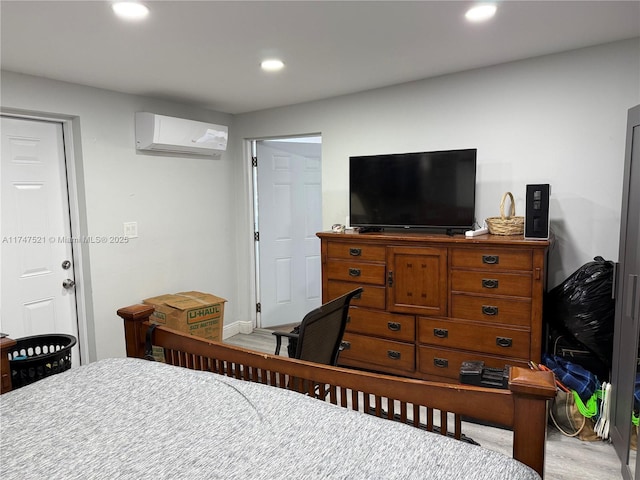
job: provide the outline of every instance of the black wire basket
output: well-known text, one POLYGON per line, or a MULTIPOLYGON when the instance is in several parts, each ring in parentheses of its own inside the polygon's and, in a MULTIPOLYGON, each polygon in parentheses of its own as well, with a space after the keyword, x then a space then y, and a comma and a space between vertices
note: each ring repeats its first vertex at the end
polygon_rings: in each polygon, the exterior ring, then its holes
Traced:
POLYGON ((71 369, 71 351, 77 340, 73 335, 61 334, 46 334, 20 338, 9 354, 9 361, 11 373, 12 390, 35 382, 46 377, 71 369))

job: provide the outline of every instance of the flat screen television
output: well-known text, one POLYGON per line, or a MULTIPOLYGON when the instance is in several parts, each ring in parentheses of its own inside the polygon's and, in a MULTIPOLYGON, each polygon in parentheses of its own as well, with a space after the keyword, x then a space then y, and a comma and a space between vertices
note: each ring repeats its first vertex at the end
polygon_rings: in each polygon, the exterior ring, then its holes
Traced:
POLYGON ((455 150, 361 156, 351 156, 349 165, 350 223, 352 227, 363 227, 367 229, 409 229, 413 228, 455 230, 471 229, 475 221, 476 149, 455 150))

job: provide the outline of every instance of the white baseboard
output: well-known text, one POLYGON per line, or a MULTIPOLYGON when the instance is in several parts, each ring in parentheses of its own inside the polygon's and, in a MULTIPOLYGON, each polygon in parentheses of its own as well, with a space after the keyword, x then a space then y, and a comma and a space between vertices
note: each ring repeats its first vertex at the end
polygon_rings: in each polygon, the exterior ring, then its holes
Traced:
POLYGON ((223 339, 225 339, 240 333, 245 334, 249 334, 253 332, 253 321, 238 321, 231 324, 223 326, 223 339))

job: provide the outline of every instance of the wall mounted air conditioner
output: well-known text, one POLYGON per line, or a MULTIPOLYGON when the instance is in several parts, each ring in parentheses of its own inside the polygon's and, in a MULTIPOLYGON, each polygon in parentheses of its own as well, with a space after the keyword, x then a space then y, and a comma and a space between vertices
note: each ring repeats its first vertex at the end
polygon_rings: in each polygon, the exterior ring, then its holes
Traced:
POLYGON ((136 132, 136 149, 143 151, 154 151, 189 154, 206 155, 214 155, 226 150, 228 135, 228 127, 145 112, 136 112, 135 116, 136 132))

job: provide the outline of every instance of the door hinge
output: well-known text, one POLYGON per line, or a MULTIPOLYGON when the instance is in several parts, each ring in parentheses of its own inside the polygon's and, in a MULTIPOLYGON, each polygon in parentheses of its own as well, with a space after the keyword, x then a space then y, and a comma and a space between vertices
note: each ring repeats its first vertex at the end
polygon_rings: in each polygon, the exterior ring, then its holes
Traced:
POLYGON ((261 303, 258 302, 256 305, 256 311, 257 313, 261 313, 261 303))
POLYGON ((258 241, 260 240, 259 236, 259 232, 254 232, 254 241, 258 241))
POLYGON ((258 165, 258 160, 256 156, 252 156, 252 167, 257 167, 258 165))

